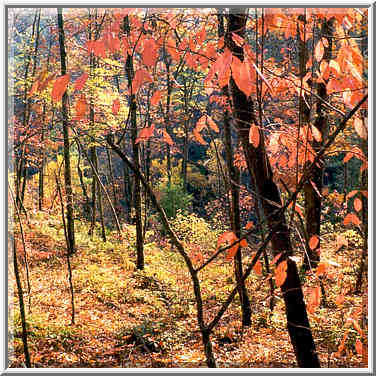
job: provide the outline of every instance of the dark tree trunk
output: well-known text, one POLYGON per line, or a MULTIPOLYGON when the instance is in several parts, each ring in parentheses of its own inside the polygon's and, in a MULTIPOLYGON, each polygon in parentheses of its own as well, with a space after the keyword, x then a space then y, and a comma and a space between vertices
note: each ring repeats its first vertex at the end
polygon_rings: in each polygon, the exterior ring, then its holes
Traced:
MULTIPOLYGON (((66 205, 67 209, 66 220, 67 218, 67 233, 70 245, 69 250, 70 254, 74 254, 75 250, 74 218, 73 215, 73 196, 71 178, 70 153, 69 131, 68 116, 68 94, 65 92, 62 98, 62 110, 63 126, 64 148, 64 178, 67 201, 66 205)), ((61 66, 61 74, 64 75, 67 73, 66 62, 65 41, 63 21, 62 8, 57 8, 58 17, 59 39, 61 66)))
MULTIPOLYGON (((140 179, 136 174, 134 177, 134 185, 133 196, 135 212, 136 236, 137 259, 136 264, 137 269, 142 270, 144 269, 144 248, 143 239, 141 197, 141 184, 140 179)), ((135 93, 131 93, 130 100, 130 109, 131 133, 133 157, 133 162, 137 170, 140 170, 140 163, 139 146, 136 142, 137 134, 137 105, 135 93)), ((132 88, 132 83, 134 75, 133 58, 132 56, 128 55, 126 63, 126 73, 128 80, 128 86, 131 92, 132 88)), ((128 36, 130 32, 129 18, 126 15, 124 18, 124 30, 128 36)))
MULTIPOLYGON (((262 194, 262 203, 269 229, 276 229, 271 240, 274 255, 282 254, 277 263, 287 260, 287 277, 281 287, 285 304, 287 320, 287 327, 299 367, 319 368, 320 365, 309 323, 302 290, 297 268, 295 262, 288 257, 293 255, 290 237, 290 231, 283 215, 275 216, 276 208, 275 204, 282 205, 279 190, 273 180, 272 171, 266 153, 262 129, 259 127, 260 137, 260 144, 256 149, 249 141, 249 132, 251 124, 258 124, 254 111, 254 104, 251 98, 247 98, 245 94, 239 89, 232 78, 230 78, 230 91, 235 122, 240 140, 244 151, 248 168, 258 192, 262 194)), ((233 42, 232 32, 244 38, 245 27, 247 18, 246 9, 239 9, 235 8, 230 10, 228 18, 228 28, 225 38, 225 44, 242 62, 244 58, 243 49, 233 42)))
MULTIPOLYGON (((308 244, 306 245, 307 252, 304 259, 303 266, 304 269, 315 268, 318 264, 320 260, 320 235, 321 211, 322 201, 321 197, 323 182, 324 161, 322 158, 319 163, 313 166, 311 179, 312 183, 309 181, 304 185, 305 205, 306 231, 307 237, 307 243, 315 235, 318 237, 319 241, 315 248, 311 249, 308 244)), ((315 152, 319 151, 322 146, 327 134, 327 116, 323 103, 319 100, 317 104, 316 112, 317 116, 314 125, 321 132, 322 141, 318 141, 313 138, 312 145, 315 152)), ((330 20, 323 20, 321 31, 321 35, 326 36, 328 42, 328 46, 324 48, 324 54, 323 59, 329 63, 332 53, 332 39, 334 23, 334 17, 330 20)), ((328 97, 326 86, 327 82, 324 83, 320 82, 317 87, 318 95, 322 100, 327 101, 328 97)), ((305 108, 308 105, 304 104, 305 108)))
MULTIPOLYGON (((239 202, 240 178, 239 170, 234 166, 233 159, 231 128, 227 111, 225 111, 224 120, 224 130, 225 146, 227 167, 229 172, 231 196, 231 204, 229 209, 230 213, 231 226, 232 230, 239 239, 241 235, 240 208, 239 202)), ((242 254, 241 247, 240 245, 235 257, 235 275, 238 286, 238 291, 241 303, 242 317, 242 324, 245 326, 251 326, 251 308, 248 293, 244 282, 241 282, 243 277, 242 254)))

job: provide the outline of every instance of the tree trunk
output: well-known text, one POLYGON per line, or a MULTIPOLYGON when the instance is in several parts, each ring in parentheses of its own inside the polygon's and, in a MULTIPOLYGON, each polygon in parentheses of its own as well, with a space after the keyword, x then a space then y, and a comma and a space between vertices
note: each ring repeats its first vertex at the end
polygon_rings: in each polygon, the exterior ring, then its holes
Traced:
MULTIPOLYGON (((302 290, 297 268, 295 262, 288 257, 293 255, 290 237, 290 232, 284 216, 275 216, 276 208, 275 204, 282 205, 279 190, 273 180, 272 172, 265 148, 263 133, 260 127, 260 143, 256 149, 249 141, 249 132, 251 124, 258 124, 254 111, 254 104, 251 98, 246 96, 237 86, 234 80, 230 77, 230 91, 235 122, 245 155, 248 168, 258 192, 264 194, 261 201, 267 220, 269 229, 277 228, 271 239, 274 256, 283 253, 277 263, 287 260, 287 277, 281 287, 285 304, 287 319, 287 327, 299 367, 319 368, 320 366, 308 319, 302 290)), ((231 33, 235 33, 244 38, 247 15, 246 9, 239 9, 235 8, 230 10, 228 18, 228 28, 225 38, 225 44, 233 54, 243 61, 243 48, 238 46, 233 41, 231 33)))
MULTIPOLYGON (((74 217, 73 216, 73 196, 71 180, 70 151, 69 133, 68 114, 68 94, 65 92, 62 98, 62 110, 63 126, 64 148, 64 176, 65 188, 67 199, 66 208, 67 206, 67 231, 70 247, 70 252, 72 255, 75 251, 74 217)), ((59 39, 61 66, 61 74, 63 75, 67 74, 66 63, 65 40, 63 23, 62 8, 57 8, 58 17, 59 39)))
MULTIPOLYGON (((227 167, 229 172, 231 196, 231 204, 229 209, 230 213, 231 228, 238 238, 240 238, 241 234, 240 209, 239 200, 240 177, 239 170, 234 166, 232 145, 231 130, 227 111, 225 111, 224 118, 224 128, 225 146, 227 167)), ((251 326, 251 311, 250 302, 245 284, 245 282, 241 283, 243 275, 242 256, 241 247, 240 245, 235 257, 235 275, 238 286, 238 291, 241 303, 242 317, 242 322, 243 326, 251 326)))
MULTIPOLYGON (((319 163, 313 166, 312 175, 311 179, 304 185, 305 205, 306 231, 307 235, 307 242, 314 236, 318 236, 319 242, 315 248, 311 249, 308 244, 306 245, 307 252, 304 259, 303 266, 304 269, 315 268, 318 264, 320 260, 320 234, 322 191, 323 181, 324 161, 322 158, 319 163)), ((327 124, 327 116, 325 112, 325 107, 319 99, 316 110, 317 117, 314 124, 321 134, 322 141, 312 140, 312 146, 315 152, 319 151, 323 145, 323 141, 326 137, 328 125, 327 124)), ((324 54, 323 59, 329 63, 332 55, 332 39, 334 23, 334 17, 330 20, 323 20, 321 31, 321 35, 325 36, 328 41, 328 46, 324 48, 324 54)), ((327 102, 328 96, 326 88, 327 79, 325 83, 318 83, 317 89, 319 98, 327 102)), ((305 108, 308 105, 304 104, 305 108)), ((302 97, 301 100, 305 102, 302 97)))
MULTIPOLYGON (((130 107, 131 133, 133 157, 133 162, 138 171, 140 168, 139 146, 136 142, 137 134, 137 120, 136 116, 137 106, 136 97, 134 93, 132 93, 132 83, 134 75, 133 58, 132 56, 128 55, 126 63, 126 73, 128 80, 128 86, 131 92, 130 101, 130 107)), ((136 236, 137 259, 136 264, 137 269, 142 270, 144 269, 144 250, 142 225, 141 188, 140 178, 136 175, 134 177, 134 185, 133 196, 135 212, 136 236)), ((124 30, 129 37, 130 34, 130 28, 128 16, 124 16, 124 30)))

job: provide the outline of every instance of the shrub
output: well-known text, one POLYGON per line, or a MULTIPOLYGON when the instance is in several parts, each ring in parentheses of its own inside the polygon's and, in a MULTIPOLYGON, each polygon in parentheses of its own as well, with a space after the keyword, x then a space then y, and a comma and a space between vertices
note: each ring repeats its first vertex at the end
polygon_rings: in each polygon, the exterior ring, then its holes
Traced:
POLYGON ((160 188, 161 195, 161 199, 160 203, 165 211, 168 218, 175 218, 178 212, 187 213, 190 208, 192 204, 192 196, 185 191, 183 186, 179 183, 168 183, 160 188))

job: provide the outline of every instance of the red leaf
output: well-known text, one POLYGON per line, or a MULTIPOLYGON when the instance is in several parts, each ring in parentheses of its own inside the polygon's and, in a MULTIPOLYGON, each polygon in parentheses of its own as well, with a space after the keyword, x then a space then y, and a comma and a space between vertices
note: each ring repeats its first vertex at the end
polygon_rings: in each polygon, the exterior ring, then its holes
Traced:
POLYGON ((250 128, 249 135, 249 141, 256 149, 259 145, 260 141, 260 134, 257 125, 253 124, 252 124, 250 128))
POLYGON ((112 104, 112 113, 115 115, 117 115, 119 111, 120 107, 120 101, 119 99, 115 99, 112 104))
POLYGON ((287 261, 285 260, 281 262, 280 262, 277 267, 275 271, 275 282, 277 286, 278 287, 279 287, 285 282, 287 275, 287 261))
POLYGON ((81 76, 76 79, 74 86, 74 90, 77 91, 81 91, 84 86, 89 76, 86 72, 81 75, 81 76))
POLYGON ((70 79, 70 74, 66 74, 57 78, 54 84, 51 95, 53 103, 54 102, 55 103, 61 100, 63 96, 67 89, 70 79))
POLYGON ((324 54, 324 46, 322 40, 320 40, 317 44, 315 48, 314 56, 319 63, 322 59, 324 54))
POLYGON ((137 138, 135 142, 136 144, 143 141, 147 141, 153 134, 154 133, 155 125, 153 124, 152 123, 151 127, 146 127, 142 129, 139 133, 137 138))
POLYGON ((153 95, 150 100, 150 104, 154 106, 158 104, 160 101, 162 94, 162 92, 158 90, 153 94, 153 95))
POLYGON ((359 198, 355 198, 354 203, 354 208, 357 212, 361 211, 362 207, 362 202, 359 198))
POLYGON ((319 237, 317 235, 313 235, 309 241, 309 245, 310 249, 314 250, 317 246, 319 243, 319 237))
POLYGON ((168 132, 164 129, 163 130, 163 140, 168 144, 172 146, 174 143, 171 137, 168 132))

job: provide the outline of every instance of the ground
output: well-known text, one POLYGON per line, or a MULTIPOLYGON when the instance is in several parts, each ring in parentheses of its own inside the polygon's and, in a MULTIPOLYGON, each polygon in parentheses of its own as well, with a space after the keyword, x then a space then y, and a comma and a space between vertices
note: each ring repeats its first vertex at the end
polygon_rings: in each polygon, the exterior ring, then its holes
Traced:
MULTIPOLYGON (((126 368, 147 367, 206 367, 205 357, 196 318, 195 304, 190 277, 180 256, 166 241, 159 243, 153 233, 148 233, 145 249, 145 271, 135 271, 134 229, 131 225, 123 228, 122 239, 104 242, 98 237, 87 236, 88 225, 76 221, 77 252, 71 257, 74 291, 74 324, 72 324, 72 310, 63 230, 59 219, 44 213, 35 213, 24 226, 30 285, 30 294, 27 290, 24 252, 19 229, 15 228, 18 258, 21 267, 28 325, 28 339, 33 367, 121 367, 126 368)), ((321 259, 331 261, 322 278, 326 302, 308 314, 322 367, 365 367, 366 358, 358 354, 357 340, 366 343, 367 288, 361 296, 353 293, 360 252, 359 245, 349 242, 349 246, 337 249, 334 229, 323 235, 321 259), (343 341, 343 351, 337 351, 343 341)), ((232 303, 212 335, 213 346, 218 368, 287 368, 296 367, 295 357, 286 328, 283 302, 279 289, 275 290, 275 306, 272 313, 269 309, 270 293, 267 276, 252 273, 247 282, 252 308, 252 327, 242 328, 238 298, 232 303)), ((207 320, 213 317, 233 287, 233 265, 222 257, 200 274, 207 320)), ((9 253, 9 323, 10 367, 24 367, 24 361, 18 300, 16 294, 11 253, 9 253)), ((317 276, 309 275, 303 278, 306 301, 311 287, 318 284, 317 276)), ((245 252, 245 263, 250 260, 253 253, 250 246, 245 252)), ((212 249, 207 248, 201 253, 204 259, 214 251, 214 244, 212 249)), ((116 231, 107 237, 115 239, 116 231)), ((199 264, 200 258, 196 257, 195 262, 199 264)))

